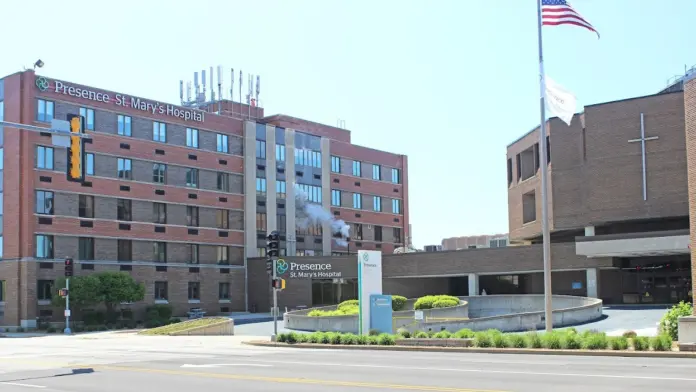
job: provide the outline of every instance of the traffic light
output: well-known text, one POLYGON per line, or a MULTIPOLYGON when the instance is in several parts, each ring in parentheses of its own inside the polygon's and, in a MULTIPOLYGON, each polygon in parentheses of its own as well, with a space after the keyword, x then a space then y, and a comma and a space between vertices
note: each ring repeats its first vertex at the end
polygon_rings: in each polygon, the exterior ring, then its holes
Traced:
POLYGON ((277 290, 284 290, 286 286, 286 282, 285 279, 278 278, 273 280, 272 281, 272 288, 276 289, 277 290))
POLYGON ((66 258, 64 263, 65 269, 64 277, 72 277, 73 275, 73 259, 71 258, 66 258))
MULTIPOLYGON (((67 180, 75 182, 84 182, 84 143, 82 137, 72 136, 70 138, 70 146, 67 150, 68 159, 67 170, 67 180)), ((84 118, 81 116, 72 114, 68 114, 67 119, 70 124, 70 132, 73 134, 80 134, 84 133, 84 118)))
POLYGON ((266 255, 269 258, 279 257, 279 239, 280 239, 278 231, 272 231, 267 237, 266 255))

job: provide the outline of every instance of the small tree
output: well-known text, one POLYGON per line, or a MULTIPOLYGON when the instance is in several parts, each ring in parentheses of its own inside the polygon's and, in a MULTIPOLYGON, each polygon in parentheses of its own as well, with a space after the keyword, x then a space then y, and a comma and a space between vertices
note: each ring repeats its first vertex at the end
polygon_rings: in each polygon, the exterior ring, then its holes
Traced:
POLYGON ((144 285, 137 283, 128 273, 120 272, 103 272, 95 275, 98 279, 100 283, 99 292, 100 290, 100 301, 104 303, 108 315, 112 315, 120 304, 124 302, 136 302, 144 299, 145 291, 144 285))
MULTIPOLYGON (((69 295, 70 293, 70 306, 77 311, 85 307, 92 306, 101 302, 100 285, 100 280, 94 275, 72 277, 70 280, 69 295)), ((65 278, 59 278, 53 288, 54 292, 52 298, 52 304, 57 307, 65 307, 65 299, 58 294, 58 289, 65 288, 66 282, 65 278)))

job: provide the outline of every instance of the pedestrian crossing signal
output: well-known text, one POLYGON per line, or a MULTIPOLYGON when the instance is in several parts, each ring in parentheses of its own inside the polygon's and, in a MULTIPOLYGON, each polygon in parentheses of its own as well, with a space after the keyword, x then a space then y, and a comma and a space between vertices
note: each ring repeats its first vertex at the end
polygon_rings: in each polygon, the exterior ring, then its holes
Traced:
MULTIPOLYGON (((67 150, 68 159, 67 170, 67 180, 75 182, 84 182, 84 143, 82 138, 78 136, 70 136, 70 145, 67 150)), ((68 114, 67 119, 70 125, 70 133, 78 135, 84 133, 84 118, 81 116, 72 114, 68 114)))

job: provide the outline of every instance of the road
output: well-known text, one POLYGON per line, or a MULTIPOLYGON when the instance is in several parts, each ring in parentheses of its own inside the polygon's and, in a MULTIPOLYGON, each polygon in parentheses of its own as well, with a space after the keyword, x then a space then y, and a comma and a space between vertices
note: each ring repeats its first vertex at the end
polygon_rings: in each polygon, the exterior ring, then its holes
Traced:
POLYGON ((0 354, 0 389, 4 392, 112 392, 158 390, 173 392, 198 390, 215 391, 274 392, 355 391, 398 391, 481 392, 485 391, 512 392, 549 391, 580 392, 624 391, 643 392, 663 390, 692 392, 696 387, 696 361, 688 359, 660 359, 488 354, 433 353, 271 348, 241 346, 239 337, 141 337, 129 335, 106 334, 89 338, 59 336, 27 339, 3 339, 0 354))

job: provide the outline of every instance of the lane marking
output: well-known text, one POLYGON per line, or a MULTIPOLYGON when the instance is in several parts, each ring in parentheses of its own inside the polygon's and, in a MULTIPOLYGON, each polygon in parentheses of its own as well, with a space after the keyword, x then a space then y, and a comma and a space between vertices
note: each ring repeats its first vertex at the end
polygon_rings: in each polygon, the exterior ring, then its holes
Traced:
POLYGON ((227 366, 240 366, 263 367, 271 367, 274 365, 266 364, 245 364, 241 363, 237 364, 232 363, 229 363, 225 364, 204 364, 200 365, 192 364, 185 364, 180 367, 183 368, 213 368, 227 366))
POLYGON ((18 386, 22 387, 35 388, 46 388, 46 386, 37 385, 31 384, 18 383, 12 382, 0 382, 0 384, 5 385, 18 386))
POLYGON ((313 379, 297 378, 289 378, 243 375, 238 375, 219 373, 207 373, 173 370, 121 367, 115 366, 98 366, 99 369, 130 372, 153 373, 187 376, 255 381, 260 381, 291 384, 304 384, 334 386, 359 387, 377 389, 406 390, 441 392, 511 392, 509 391, 493 390, 473 389, 450 387, 427 386, 392 384, 388 384, 364 382, 313 379))

